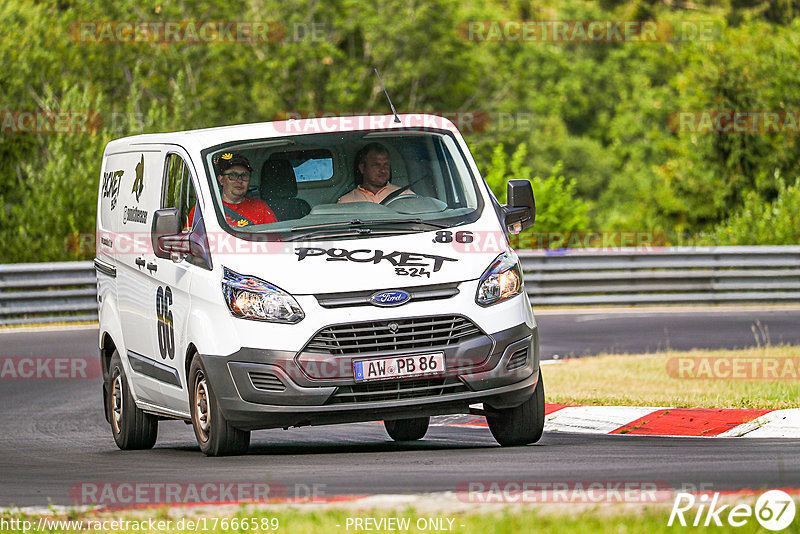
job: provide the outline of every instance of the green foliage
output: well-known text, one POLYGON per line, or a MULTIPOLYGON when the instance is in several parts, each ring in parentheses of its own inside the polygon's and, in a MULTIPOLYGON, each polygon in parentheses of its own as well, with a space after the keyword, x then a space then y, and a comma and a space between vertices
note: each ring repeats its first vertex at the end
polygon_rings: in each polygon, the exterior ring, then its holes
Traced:
POLYGON ((491 164, 484 174, 485 179, 500 203, 506 203, 507 191, 507 181, 513 179, 521 179, 530 180, 531 174, 531 169, 525 165, 525 159, 527 152, 527 148, 525 144, 520 144, 514 152, 509 161, 504 149, 504 145, 499 144, 494 147, 491 160, 491 164))
POLYGON ((800 245, 800 177, 793 184, 787 185, 782 177, 777 176, 776 181, 778 190, 776 198, 770 203, 753 191, 749 192, 745 198, 742 208, 724 222, 715 226, 708 236, 704 236, 703 241, 721 245, 733 245, 756 242, 765 245, 800 245))
POLYGON ((486 180, 495 195, 501 203, 506 203, 507 183, 509 179, 523 179, 531 181, 537 207, 535 232, 560 231, 564 232, 585 230, 589 222, 587 214, 589 206, 586 201, 575 197, 576 187, 574 180, 568 180, 561 174, 562 166, 559 161, 552 169, 549 176, 543 179, 537 176, 531 178, 532 171, 525 163, 527 152, 526 144, 519 145, 508 160, 502 144, 494 148, 491 165, 485 175, 486 180))
MULTIPOLYGON (((29 155, 27 159, 15 159, 14 163, 19 172, 13 191, 8 197, 0 196, 0 205, 5 205, 8 224, 0 224, 0 245, 3 261, 9 258, 16 262, 55 261, 82 259, 93 254, 92 239, 97 198, 99 166, 104 146, 107 141, 96 132, 53 135, 47 144, 47 153, 29 155), (81 251, 78 247, 78 243, 89 243, 81 251), (17 202, 7 202, 7 198, 18 198, 17 202)), ((59 100, 49 90, 40 102, 46 111, 93 109, 100 103, 91 96, 88 90, 75 87, 65 90, 59 100)))
POLYGON ((590 205, 584 200, 575 197, 576 188, 574 179, 567 180, 561 173, 561 163, 558 162, 547 178, 533 177, 532 184, 536 195, 537 209, 535 228, 536 232, 565 231, 577 231, 586 230, 589 222, 587 214, 590 205))

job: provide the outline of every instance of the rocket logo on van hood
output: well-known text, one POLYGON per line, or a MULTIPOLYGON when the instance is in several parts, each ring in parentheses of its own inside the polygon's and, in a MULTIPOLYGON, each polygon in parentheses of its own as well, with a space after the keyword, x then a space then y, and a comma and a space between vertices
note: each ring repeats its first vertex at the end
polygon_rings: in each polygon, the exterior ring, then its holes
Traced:
POLYGON ((379 250, 362 249, 350 250, 339 248, 298 247, 295 252, 300 262, 309 257, 326 256, 326 261, 349 261, 359 263, 372 263, 376 265, 385 261, 396 267, 431 267, 433 272, 439 271, 445 262, 456 262, 456 259, 438 255, 400 251, 386 252, 379 250))

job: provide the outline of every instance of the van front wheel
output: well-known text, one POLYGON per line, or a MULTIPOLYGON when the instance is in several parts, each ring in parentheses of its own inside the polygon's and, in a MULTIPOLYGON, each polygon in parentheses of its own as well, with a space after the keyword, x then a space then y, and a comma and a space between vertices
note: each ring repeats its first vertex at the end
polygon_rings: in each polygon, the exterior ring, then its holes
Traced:
POLYGON ((522 404, 513 408, 487 411, 486 419, 492 434, 501 446, 519 446, 537 442, 541 437, 543 432, 545 411, 544 404, 544 391, 541 373, 538 382, 532 396, 522 404))
POLYGON ((225 419, 219 406, 216 397, 208 380, 206 372, 199 357, 195 357, 192 361, 189 375, 191 420, 196 438, 202 452, 208 456, 217 456, 238 455, 246 453, 249 447, 250 437, 250 432, 241 430, 234 427, 225 419))
POLYGON ((136 450, 149 449, 153 447, 157 439, 158 421, 156 417, 141 410, 135 404, 119 353, 115 349, 111 359, 109 377, 111 394, 106 398, 112 431, 115 442, 121 450, 136 450))
POLYGON ((395 441, 413 441, 418 440, 424 437, 429 427, 430 417, 420 417, 414 418, 396 420, 384 421, 384 425, 389 436, 395 441))

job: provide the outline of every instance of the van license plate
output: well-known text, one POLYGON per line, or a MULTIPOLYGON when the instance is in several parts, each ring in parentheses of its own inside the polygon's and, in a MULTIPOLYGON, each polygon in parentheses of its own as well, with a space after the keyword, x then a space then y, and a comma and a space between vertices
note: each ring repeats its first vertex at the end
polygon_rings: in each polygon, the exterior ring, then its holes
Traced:
POLYGON ((444 373, 444 353, 439 353, 402 356, 388 358, 354 361, 354 375, 356 381, 364 381, 394 378, 440 375, 444 373))

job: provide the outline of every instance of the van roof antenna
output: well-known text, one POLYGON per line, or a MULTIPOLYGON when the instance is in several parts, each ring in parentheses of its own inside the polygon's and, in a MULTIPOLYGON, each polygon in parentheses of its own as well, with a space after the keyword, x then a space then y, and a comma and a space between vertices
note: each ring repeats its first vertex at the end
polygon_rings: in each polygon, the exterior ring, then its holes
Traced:
POLYGON ((401 123, 401 121, 392 102, 387 90, 384 85, 376 67, 373 68, 386 96, 391 108, 392 112, 394 116, 394 123, 401 123))

